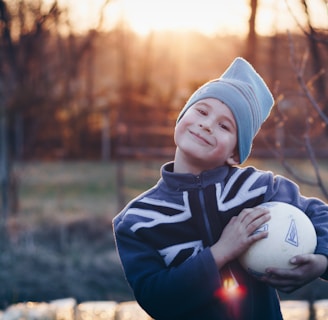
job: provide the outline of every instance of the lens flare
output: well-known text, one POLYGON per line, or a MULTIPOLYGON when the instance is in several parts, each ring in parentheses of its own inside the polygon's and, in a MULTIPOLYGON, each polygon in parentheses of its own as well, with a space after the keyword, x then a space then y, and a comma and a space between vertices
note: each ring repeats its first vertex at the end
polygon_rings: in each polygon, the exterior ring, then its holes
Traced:
POLYGON ((245 288, 242 286, 240 286, 234 277, 230 277, 225 279, 224 278, 222 286, 218 289, 216 290, 215 295, 217 297, 224 301, 237 300, 241 299, 245 296, 246 292, 245 288))
POLYGON ((246 290, 244 286, 239 285, 231 272, 231 276, 225 277, 220 288, 215 291, 215 297, 220 300, 225 307, 227 313, 231 318, 235 319, 239 319, 241 315, 242 309, 242 301, 246 294, 246 290))

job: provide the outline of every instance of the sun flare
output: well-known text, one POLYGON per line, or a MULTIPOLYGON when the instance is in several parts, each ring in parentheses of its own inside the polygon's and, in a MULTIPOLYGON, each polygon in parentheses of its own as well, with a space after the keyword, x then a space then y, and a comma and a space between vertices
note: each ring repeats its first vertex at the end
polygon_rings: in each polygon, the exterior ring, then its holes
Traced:
POLYGON ((133 29, 138 33, 145 34, 151 31, 168 30, 176 30, 181 31, 192 30, 201 32, 206 34, 217 33, 237 33, 247 28, 246 20, 249 10, 245 2, 233 1, 232 2, 207 0, 199 1, 182 0, 176 1, 174 0, 160 1, 140 0, 136 1, 122 0, 123 9, 127 20, 133 29), (242 17, 239 19, 235 19, 226 12, 234 12, 235 16, 242 17))
MULTIPOLYGON (((96 27, 99 22, 101 9, 106 2, 103 18, 103 27, 107 29, 115 27, 119 22, 123 22, 138 34, 145 35, 153 31, 161 31, 165 30, 176 31, 195 31, 209 35, 220 34, 224 35, 231 34, 244 36, 248 30, 248 22, 250 11, 249 0, 235 0, 231 1, 221 0, 177 0, 113 0, 109 1, 101 0, 85 0, 77 5, 75 0, 61 0, 60 2, 67 4, 73 13, 74 24, 78 29, 83 30, 96 27)), ((288 7, 292 8, 293 14, 304 22, 304 15, 298 0, 260 0, 259 4, 256 24, 258 34, 263 35, 271 34, 277 31, 283 32, 297 28, 297 24, 288 7)), ((322 8, 321 0, 314 0, 311 4, 310 12, 315 12, 317 25, 327 27, 327 16, 322 8)))

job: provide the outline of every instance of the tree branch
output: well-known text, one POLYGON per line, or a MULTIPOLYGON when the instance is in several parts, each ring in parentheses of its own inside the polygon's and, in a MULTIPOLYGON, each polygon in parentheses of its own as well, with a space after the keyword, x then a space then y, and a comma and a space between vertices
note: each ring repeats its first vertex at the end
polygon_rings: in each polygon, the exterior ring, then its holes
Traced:
MULTIPOLYGON (((290 49, 291 55, 290 53, 291 62, 294 72, 297 78, 297 80, 303 92, 310 103, 310 104, 320 116, 326 124, 327 126, 328 124, 328 118, 325 114, 321 109, 319 105, 309 89, 307 84, 304 79, 304 70, 306 63, 308 59, 308 54, 304 54, 302 61, 302 67, 300 68, 297 67, 296 57, 292 38, 290 34, 288 32, 289 38, 290 49)), ((319 76, 326 71, 322 70, 321 70, 319 74, 315 75, 315 77, 319 77, 319 76)))
MULTIPOLYGON (((309 84, 313 81, 306 83, 304 76, 304 72, 306 64, 308 60, 308 51, 304 54, 300 63, 297 62, 296 57, 294 45, 291 35, 289 33, 290 58, 291 64, 299 85, 304 95, 314 109, 324 121, 328 126, 328 117, 324 114, 316 100, 313 96, 309 88, 309 84)), ((309 185, 315 185, 319 187, 325 197, 328 199, 328 190, 323 181, 319 166, 311 141, 310 135, 311 123, 311 119, 307 116, 306 123, 306 129, 304 135, 304 143, 307 153, 308 157, 315 172, 316 184, 307 182, 297 174, 292 169, 283 157, 281 162, 288 172, 292 174, 298 180, 306 183, 309 185)), ((316 78, 319 75, 315 75, 316 78)))

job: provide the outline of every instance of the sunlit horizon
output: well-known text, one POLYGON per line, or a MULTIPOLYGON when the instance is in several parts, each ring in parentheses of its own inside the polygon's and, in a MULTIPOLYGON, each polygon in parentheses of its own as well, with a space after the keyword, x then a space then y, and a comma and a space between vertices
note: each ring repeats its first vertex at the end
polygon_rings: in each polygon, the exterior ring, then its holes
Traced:
MULTIPOLYGON (((113 0, 108 2, 104 12, 102 28, 108 31, 123 20, 126 25, 140 35, 145 35, 153 31, 196 31, 210 36, 215 35, 234 35, 245 36, 248 31, 248 21, 250 13, 249 0, 233 0, 228 2, 224 0, 204 0, 200 1, 180 0, 113 0)), ((294 31, 298 28, 296 22, 288 8, 292 8, 292 13, 303 24, 305 20, 304 14, 298 0, 259 0, 259 4, 256 25, 258 35, 271 35, 278 32, 294 31)), ((101 8, 106 0, 90 0, 80 1, 78 6, 73 0, 61 0, 60 3, 66 5, 70 8, 72 20, 76 30, 81 32, 98 26, 101 8)), ((315 12, 315 27, 327 28, 327 12, 321 9, 320 0, 311 2, 310 12, 315 12)))

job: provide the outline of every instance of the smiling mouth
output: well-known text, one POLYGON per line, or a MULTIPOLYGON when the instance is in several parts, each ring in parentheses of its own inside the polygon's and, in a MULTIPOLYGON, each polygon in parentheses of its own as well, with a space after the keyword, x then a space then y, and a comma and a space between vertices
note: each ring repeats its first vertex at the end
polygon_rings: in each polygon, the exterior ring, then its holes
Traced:
POLYGON ((202 142, 207 145, 211 145, 211 143, 201 135, 192 131, 189 131, 193 137, 194 136, 196 139, 197 137, 197 140, 202 142))

